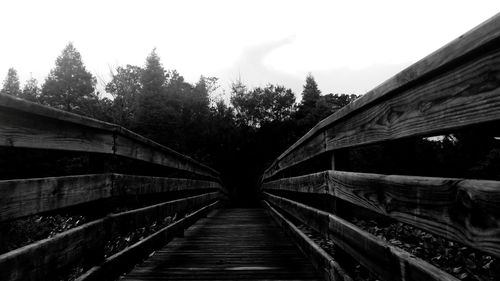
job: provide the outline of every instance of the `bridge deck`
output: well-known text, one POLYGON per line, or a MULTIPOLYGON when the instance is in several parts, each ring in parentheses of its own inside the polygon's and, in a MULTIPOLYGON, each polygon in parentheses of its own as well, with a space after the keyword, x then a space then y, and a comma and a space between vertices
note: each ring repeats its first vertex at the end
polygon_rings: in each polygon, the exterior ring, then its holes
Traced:
POLYGON ((121 280, 133 281, 144 280, 305 280, 321 280, 319 275, 289 238, 284 235, 263 209, 220 209, 215 211, 206 218, 202 219, 186 231, 184 238, 177 238, 162 249, 158 251, 143 263, 138 265, 121 280))

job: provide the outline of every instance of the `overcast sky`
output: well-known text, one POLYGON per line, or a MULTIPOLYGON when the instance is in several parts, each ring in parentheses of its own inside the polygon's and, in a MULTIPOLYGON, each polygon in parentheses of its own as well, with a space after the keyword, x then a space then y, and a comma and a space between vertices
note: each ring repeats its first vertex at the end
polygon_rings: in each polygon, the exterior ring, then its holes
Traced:
POLYGON ((311 71, 323 93, 346 93, 363 94, 398 72, 494 15, 500 11, 500 1, 458 1, 401 1, 270 1, 206 1, 88 1, 16 1, 0 1, 0 83, 4 80, 8 67, 15 67, 23 83, 31 75, 42 83, 66 44, 71 41, 80 52, 87 69, 100 79, 101 84, 110 80, 110 68, 128 64, 144 66, 146 56, 156 47, 165 69, 176 69, 190 82, 196 82, 200 75, 218 77, 223 88, 227 89, 230 83, 240 77, 248 86, 263 86, 268 83, 285 85, 300 94, 307 73, 311 71))

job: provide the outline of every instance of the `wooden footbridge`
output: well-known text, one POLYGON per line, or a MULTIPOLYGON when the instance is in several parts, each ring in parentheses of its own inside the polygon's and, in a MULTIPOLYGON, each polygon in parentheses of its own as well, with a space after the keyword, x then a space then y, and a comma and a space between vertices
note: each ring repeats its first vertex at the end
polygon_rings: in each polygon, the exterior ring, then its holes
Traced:
POLYGON ((165 170, 165 176, 124 173, 110 168, 100 173, 43 178, 17 179, 0 181, 0 223, 6 224, 41 214, 50 215, 63 211, 100 208, 107 212, 95 214, 75 227, 0 255, 0 280, 321 280, 354 280, 352 261, 369 271, 374 280, 460 280, 453 275, 393 244, 362 229, 350 220, 352 213, 400 222, 489 256, 493 259, 500 259, 500 182, 459 178, 424 177, 359 173, 340 169, 337 154, 351 148, 408 138, 433 136, 471 127, 484 126, 497 129, 500 121, 500 14, 411 66, 349 105, 322 121, 275 160, 262 176, 260 190, 262 196, 261 207, 250 209, 232 208, 227 203, 228 193, 215 170, 119 126, 44 107, 8 96, 0 95, 0 146, 13 149, 46 150, 98 155, 102 158, 135 161, 165 170), (314 235, 333 243, 333 250, 321 246, 314 235))

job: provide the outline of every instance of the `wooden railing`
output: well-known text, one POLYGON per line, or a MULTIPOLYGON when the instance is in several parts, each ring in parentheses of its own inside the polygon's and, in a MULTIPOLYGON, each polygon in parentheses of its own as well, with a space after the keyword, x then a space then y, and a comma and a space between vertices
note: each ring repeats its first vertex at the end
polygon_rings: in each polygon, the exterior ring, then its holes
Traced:
POLYGON ((371 215, 401 222, 446 239, 459 243, 500 259, 500 181, 376 174, 340 171, 335 157, 339 150, 355 148, 369 144, 382 144, 401 139, 433 136, 450 133, 460 129, 489 124, 500 120, 500 18, 499 14, 396 75, 365 95, 322 121, 275 160, 262 176, 262 187, 264 204, 279 223, 298 241, 301 248, 331 280, 351 280, 335 259, 316 245, 293 224, 290 219, 297 220, 334 242, 336 246, 381 279, 386 280, 459 280, 451 275, 397 247, 363 230, 347 219, 351 209, 339 210, 340 206, 351 206, 371 215), (319 158, 329 161, 330 170, 304 175, 302 171, 309 171, 309 165, 319 158), (313 196, 321 199, 327 207, 313 206, 302 199, 313 196))
POLYGON ((0 182, 0 225, 35 215, 55 214, 62 210, 95 208, 94 203, 99 202, 103 205, 112 205, 116 202, 126 202, 146 196, 167 199, 170 193, 176 195, 165 201, 150 200, 144 205, 121 206, 118 211, 105 214, 69 230, 0 255, 0 280, 52 280, 62 272, 72 272, 76 265, 82 273, 76 280, 112 280, 176 236, 183 235, 184 229, 218 205, 224 190, 220 183, 218 172, 190 158, 118 126, 46 107, 4 95, 0 95, 0 147, 22 148, 92 153, 103 155, 114 155, 162 166, 184 172, 190 178, 173 178, 109 173, 39 178, 4 180, 0 182), (156 224, 161 225, 161 229, 156 229, 149 235, 110 256, 104 256, 107 243, 138 229, 146 229, 156 224), (164 223, 166 219, 171 219, 170 223, 164 223))

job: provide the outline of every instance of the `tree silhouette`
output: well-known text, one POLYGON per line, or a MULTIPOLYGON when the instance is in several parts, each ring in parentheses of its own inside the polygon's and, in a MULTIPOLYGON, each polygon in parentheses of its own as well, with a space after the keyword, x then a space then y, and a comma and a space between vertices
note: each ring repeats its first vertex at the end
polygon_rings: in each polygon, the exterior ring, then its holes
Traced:
POLYGON ((46 79, 41 91, 40 99, 42 103, 57 108, 82 114, 88 115, 88 108, 93 106, 95 102, 99 100, 95 92, 96 79, 91 73, 87 71, 82 61, 81 55, 70 42, 63 50, 61 55, 56 60, 56 66, 51 71, 49 75, 46 79))
POLYGON ((7 75, 3 83, 3 86, 0 92, 1 93, 19 97, 21 94, 20 84, 17 72, 14 68, 9 68, 8 71, 7 75))

